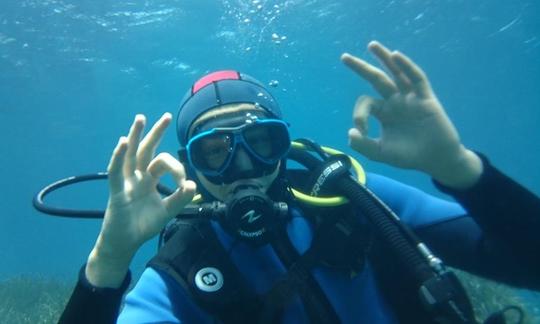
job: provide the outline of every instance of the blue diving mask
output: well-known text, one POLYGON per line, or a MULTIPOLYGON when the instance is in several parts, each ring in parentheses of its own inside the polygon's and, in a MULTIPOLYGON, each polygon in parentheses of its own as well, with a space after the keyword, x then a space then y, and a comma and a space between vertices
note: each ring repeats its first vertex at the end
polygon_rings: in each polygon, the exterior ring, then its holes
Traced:
POLYGON ((285 157, 290 148, 290 139, 287 122, 277 119, 260 119, 254 115, 249 113, 241 116, 242 123, 238 126, 226 127, 231 125, 230 121, 223 127, 203 127, 207 130, 197 129, 197 133, 189 140, 185 150, 190 166, 204 175, 213 183, 231 183, 242 178, 253 178, 260 177, 275 171, 279 161, 285 157), (233 160, 240 149, 247 153, 253 166, 251 170, 236 170, 233 160))

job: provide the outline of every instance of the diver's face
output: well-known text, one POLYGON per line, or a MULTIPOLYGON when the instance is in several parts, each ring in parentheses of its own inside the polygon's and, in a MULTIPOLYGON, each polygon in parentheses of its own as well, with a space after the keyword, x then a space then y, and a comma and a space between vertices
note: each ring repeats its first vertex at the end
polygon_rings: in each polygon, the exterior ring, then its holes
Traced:
MULTIPOLYGON (((197 171, 196 173, 201 185, 212 195, 220 201, 225 201, 234 191, 234 190, 240 186, 247 185, 253 186, 257 188, 262 192, 266 192, 276 178, 279 172, 279 163, 273 173, 257 178, 243 178, 229 184, 215 184, 211 182, 201 173, 197 171)), ((240 156, 244 154, 239 151, 234 159, 235 164, 230 167, 243 167, 241 166, 249 167, 250 162, 248 162, 251 158, 240 156)))
MULTIPOLYGON (((218 183, 211 181, 201 171, 195 171, 201 185, 212 195, 220 201, 224 201, 240 186, 249 185, 257 188, 265 193, 277 177, 279 170, 280 162, 278 162, 274 170, 261 176, 255 177, 250 175, 258 166, 253 163, 253 159, 244 147, 238 146, 234 151, 230 164, 227 169, 233 168, 234 174, 238 174, 238 179, 230 183, 218 183)), ((226 120, 233 116, 244 115, 251 113, 261 113, 260 108, 247 104, 230 105, 214 109, 204 114, 194 122, 192 129, 196 129, 198 125, 203 125, 209 121, 214 121, 218 119, 226 120)), ((209 167, 217 166, 222 163, 221 158, 229 147, 221 140, 216 138, 213 142, 212 140, 203 143, 206 144, 199 149, 209 167)), ((259 152, 265 153, 265 144, 270 150, 271 134, 266 134, 264 129, 254 129, 249 135, 257 138, 250 141, 256 145, 259 152)), ((229 126, 240 126, 238 125, 226 125, 229 126)))

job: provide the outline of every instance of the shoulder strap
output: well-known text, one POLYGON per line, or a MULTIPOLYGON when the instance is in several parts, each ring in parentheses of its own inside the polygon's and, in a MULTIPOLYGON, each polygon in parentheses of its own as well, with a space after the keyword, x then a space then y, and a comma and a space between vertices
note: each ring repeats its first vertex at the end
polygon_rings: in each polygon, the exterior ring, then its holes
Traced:
POLYGON ((230 259, 211 226, 208 220, 178 220, 176 232, 171 236, 158 253, 147 265, 151 267, 166 273, 176 280, 192 297, 199 306, 210 314, 214 315, 224 323, 251 323, 260 311, 260 300, 255 293, 251 290, 239 271, 230 259))
POLYGON ((317 282, 313 277, 310 270, 317 262, 317 251, 311 247, 301 257, 290 241, 285 230, 277 232, 277 238, 272 244, 273 248, 280 259, 288 270, 285 276, 275 284, 265 297, 263 311, 261 315, 261 323, 271 323, 271 316, 268 315, 279 313, 281 309, 297 291, 300 296, 307 314, 311 323, 339 323, 340 321, 333 307, 328 300, 325 294, 317 282))

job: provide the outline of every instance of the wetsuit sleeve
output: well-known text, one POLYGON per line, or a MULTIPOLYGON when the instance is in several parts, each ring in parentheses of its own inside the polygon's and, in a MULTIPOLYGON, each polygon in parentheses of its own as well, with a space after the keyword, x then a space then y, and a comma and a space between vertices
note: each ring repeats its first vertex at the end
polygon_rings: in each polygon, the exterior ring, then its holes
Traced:
POLYGON ((538 254, 540 247, 540 199, 531 192, 492 166, 488 159, 484 155, 479 154, 483 162, 484 171, 479 180, 474 186, 466 190, 454 190, 434 181, 439 190, 452 196, 465 208, 471 217, 463 217, 437 225, 429 226, 418 231, 430 241, 434 241, 437 236, 443 236, 449 241, 451 237, 443 232, 457 233, 452 242, 448 241, 446 247, 436 244, 444 251, 462 268, 480 274, 515 285, 536 289, 540 289, 540 258, 538 254), (451 246, 459 246, 466 243, 459 251, 451 251, 451 246))
POLYGON ((379 175, 368 174, 368 187, 395 211, 404 223, 410 226, 423 242, 427 244, 433 252, 444 260, 446 264, 498 281, 517 286, 532 289, 540 289, 540 270, 538 254, 540 247, 540 199, 492 166, 486 158, 480 155, 485 169, 478 182, 471 188, 461 191, 455 190, 436 184, 440 190, 452 196, 458 203, 446 201, 429 195, 417 189, 379 175))
POLYGON ((127 289, 131 280, 131 274, 129 271, 124 280, 119 288, 98 288, 89 283, 85 275, 85 266, 84 264, 79 273, 78 281, 66 306, 59 320, 61 324, 108 323, 115 323, 119 312, 123 294, 127 289))

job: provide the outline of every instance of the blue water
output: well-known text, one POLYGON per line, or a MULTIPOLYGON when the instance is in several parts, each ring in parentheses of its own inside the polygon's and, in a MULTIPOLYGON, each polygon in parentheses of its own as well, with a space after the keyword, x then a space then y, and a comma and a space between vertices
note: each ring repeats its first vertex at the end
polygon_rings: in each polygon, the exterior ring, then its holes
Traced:
MULTIPOLYGON (((73 278, 89 252, 99 231, 100 221, 53 218, 37 213, 31 206, 32 196, 44 185, 66 176, 103 171, 118 137, 125 134, 135 113, 144 113, 153 122, 166 110, 175 113, 180 99, 193 81, 205 73, 217 69, 235 69, 246 72, 266 83, 276 80, 280 84, 272 89, 292 127, 293 136, 305 136, 348 152, 346 135, 351 123, 352 105, 359 94, 375 94, 369 85, 344 67, 339 60, 340 54, 347 51, 373 62, 366 50, 366 44, 373 38, 405 53, 422 66, 466 145, 489 156, 493 163, 536 193, 540 194, 540 7, 539 1, 489 0, 328 1, 324 0, 257 1, 223 0, 111 1, 3 0, 0 4, 0 118, 2 133, 0 161, 2 180, 0 191, 0 278, 21 274, 40 273, 56 277, 73 278)), ((69 188, 51 196, 50 202, 66 207, 105 208, 107 184, 99 182, 69 188)), ((398 170, 359 157, 367 170, 386 174, 438 195, 427 177, 412 171, 398 170)), ((138 272, 156 248, 152 241, 138 255, 133 267, 138 272)), ((160 147, 163 151, 176 152, 176 138, 172 127, 160 147)))

